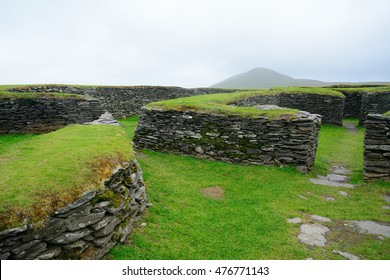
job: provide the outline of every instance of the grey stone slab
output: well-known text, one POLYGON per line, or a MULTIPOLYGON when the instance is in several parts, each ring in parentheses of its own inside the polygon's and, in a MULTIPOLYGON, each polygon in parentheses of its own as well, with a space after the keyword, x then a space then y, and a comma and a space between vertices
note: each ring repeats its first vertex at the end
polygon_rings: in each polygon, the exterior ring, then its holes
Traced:
POLYGON ((353 184, 343 183, 333 182, 326 180, 310 178, 311 179, 309 179, 311 183, 319 185, 334 187, 352 188, 356 188, 355 187, 353 184))
POLYGON ((51 243, 58 244, 67 244, 72 243, 90 234, 91 232, 91 230, 90 230, 86 228, 73 232, 66 232, 55 238, 50 241, 51 243))
POLYGON ((330 220, 329 218, 317 215, 312 215, 309 217, 313 220, 323 222, 331 222, 331 218, 330 220))
POLYGON ((347 252, 337 251, 339 250, 333 250, 333 253, 338 254, 345 258, 349 260, 357 260, 361 259, 359 257, 347 252))
POLYGON ((341 166, 334 166, 332 167, 332 171, 334 174, 343 175, 347 175, 352 174, 352 172, 345 168, 341 166))
POLYGON ((329 181, 334 182, 344 183, 348 181, 348 177, 344 175, 332 174, 328 174, 326 177, 329 181))
POLYGON ((385 201, 390 203, 390 196, 386 195, 384 197, 385 201))
POLYGON ((72 220, 68 222, 67 229, 71 231, 74 231, 79 229, 84 228, 95 223, 96 223, 102 219, 105 215, 105 211, 101 212, 95 213, 90 213, 89 215, 82 217, 80 217, 76 219, 72 219, 72 220))
POLYGON ((380 235, 386 237, 390 237, 390 226, 383 225, 373 221, 352 221, 352 223, 356 225, 359 229, 361 233, 364 233, 376 235, 380 235))
POLYGON ((295 218, 287 219, 287 222, 293 224, 300 224, 302 223, 302 219, 297 217, 298 218, 295 218))
POLYGON ((55 246, 47 249, 42 253, 35 258, 38 260, 45 260, 52 259, 58 256, 62 251, 61 247, 57 246, 55 246))
POLYGON ((329 228, 326 227, 322 225, 316 224, 302 224, 300 228, 300 232, 298 235, 298 239, 303 243, 312 246, 318 246, 323 247, 326 245, 327 241, 325 237, 325 234, 330 231, 329 228))
POLYGON ((348 193, 344 191, 339 191, 339 194, 346 197, 347 195, 348 197, 348 193))
POLYGON ((10 229, 0 232, 0 239, 4 238, 5 237, 14 236, 20 233, 26 232, 29 227, 27 225, 23 225, 25 226, 22 226, 10 229))

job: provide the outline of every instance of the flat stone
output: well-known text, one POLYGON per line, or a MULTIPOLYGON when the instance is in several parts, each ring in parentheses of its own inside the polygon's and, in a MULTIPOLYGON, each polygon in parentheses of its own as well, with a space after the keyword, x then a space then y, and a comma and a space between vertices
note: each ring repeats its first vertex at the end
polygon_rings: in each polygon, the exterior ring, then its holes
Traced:
POLYGON ((316 224, 302 224, 300 228, 300 232, 298 235, 298 239, 303 243, 312 246, 318 246, 322 247, 326 245, 327 241, 325 237, 325 234, 330 231, 329 228, 326 227, 322 225, 316 224))
POLYGON ((37 260, 45 260, 52 259, 58 256, 62 251, 61 247, 57 246, 53 247, 51 247, 47 249, 42 253, 35 258, 37 260))
POLYGON ((98 231, 94 233, 94 237, 96 238, 100 238, 108 235, 112 233, 114 229, 114 228, 122 221, 115 217, 111 222, 104 227, 98 231))
POLYGON ((336 199, 332 197, 325 197, 325 200, 330 201, 335 201, 336 199))
POLYGON ((388 205, 386 205, 382 207, 383 209, 390 210, 390 206, 388 205))
POLYGON ((91 233, 91 230, 90 230, 86 228, 73 232, 68 232, 64 233, 57 237, 51 240, 50 242, 56 244, 67 244, 75 242, 77 240, 78 240, 91 233))
POLYGON ((95 253, 92 258, 93 259, 98 260, 100 259, 109 252, 110 252, 112 248, 116 245, 116 242, 111 242, 109 243, 103 248, 95 252, 95 253))
POLYGON ((355 188, 356 187, 352 184, 344 183, 335 182, 332 182, 328 180, 318 179, 310 178, 309 181, 314 184, 326 186, 335 187, 351 188, 355 188))
POLYGON ((343 175, 347 175, 352 174, 352 172, 345 168, 341 166, 334 166, 332 167, 332 171, 334 174, 343 175))
POLYGON ((105 211, 101 212, 95 213, 90 213, 89 215, 72 220, 68 223, 67 228, 68 230, 73 231, 83 228, 84 228, 97 222, 101 220, 105 215, 105 211))
POLYGON ((357 260, 361 259, 359 257, 354 255, 347 252, 337 251, 339 250, 333 250, 333 253, 338 254, 347 259, 352 260, 357 260))
POLYGON ((390 196, 386 195, 384 197, 385 201, 390 203, 390 196))
POLYGON ((309 217, 313 220, 323 222, 331 222, 331 219, 321 216, 317 215, 312 215, 309 217))
POLYGON ((85 204, 93 199, 96 195, 96 191, 90 191, 85 193, 84 193, 82 197, 62 208, 57 211, 54 212, 54 215, 57 216, 62 216, 67 214, 71 211, 85 204))
POLYGON ((299 197, 303 199, 307 199, 308 198, 302 195, 298 195, 299 197))
POLYGON ((386 237, 390 237, 390 226, 388 226, 382 225, 376 222, 370 221, 352 221, 359 229, 361 233, 366 233, 376 235, 380 235, 386 237))
POLYGON ((293 224, 300 224, 302 223, 302 219, 297 217, 298 218, 295 218, 287 219, 287 222, 293 224))
POLYGON ((116 217, 114 216, 107 216, 105 217, 101 220, 95 224, 90 227, 95 231, 97 231, 108 225, 109 223, 116 219, 116 217))
POLYGON ((328 174, 326 177, 329 181, 334 182, 344 183, 348 181, 348 177, 344 175, 332 174, 328 174))
POLYGON ((348 193, 344 191, 339 191, 339 194, 343 196, 348 196, 348 193))
POLYGON ((25 232, 28 228, 28 226, 26 225, 23 226, 10 229, 0 232, 0 238, 12 236, 14 236, 20 233, 25 232))

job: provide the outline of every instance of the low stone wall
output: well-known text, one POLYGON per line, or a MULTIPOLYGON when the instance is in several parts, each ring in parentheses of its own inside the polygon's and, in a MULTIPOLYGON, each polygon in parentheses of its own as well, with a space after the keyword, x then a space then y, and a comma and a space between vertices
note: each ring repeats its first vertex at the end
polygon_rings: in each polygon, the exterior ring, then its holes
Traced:
POLYGON ((364 125, 365 122, 368 114, 382 114, 388 111, 390 111, 390 90, 386 92, 383 91, 379 92, 372 91, 374 92, 367 92, 363 93, 362 98, 362 102, 361 111, 359 119, 359 125, 364 125))
POLYGON ((68 124, 89 122, 96 119, 105 112, 99 101, 95 100, 87 100, 75 98, 57 99, 59 98, 0 98, 0 134, 9 133, 43 133, 53 131, 63 127, 68 124))
POLYGON ((294 94, 282 93, 280 99, 279 106, 297 109, 309 112, 313 114, 318 114, 322 116, 322 124, 342 125, 344 102, 345 98, 337 96, 324 95, 318 94, 294 94))
POLYGON ((279 106, 280 102, 280 94, 273 94, 275 95, 269 94, 271 95, 259 95, 251 97, 246 98, 232 104, 234 105, 242 107, 248 107, 260 105, 275 105, 279 106))
POLYGON ((147 199, 141 169, 136 160, 132 160, 130 163, 126 163, 116 169, 110 177, 104 182, 105 188, 101 191, 91 191, 86 193, 79 199, 55 212, 48 221, 38 228, 34 223, 0 232, 0 259, 4 260, 9 259, 100 259, 105 255, 119 242, 124 242, 131 232, 134 225, 140 218, 147 205, 147 199))
POLYGON ((355 118, 359 118, 360 116, 360 112, 361 108, 363 91, 358 91, 360 90, 354 91, 345 90, 341 89, 337 89, 337 91, 341 92, 346 97, 344 106, 343 117, 355 118))
POLYGON ((297 109, 309 112, 313 114, 318 114, 322 116, 322 123, 325 124, 342 125, 344 102, 345 99, 341 97, 335 96, 316 94, 303 94, 305 93, 289 94, 284 92, 274 95, 264 95, 251 97, 238 101, 240 102, 233 103, 238 106, 245 106, 243 107, 268 104, 297 109))
POLYGON ((69 86, 48 85, 44 86, 36 86, 20 87, 9 90, 13 92, 54 92, 69 93, 92 96, 93 97, 100 101, 105 110, 109 111, 116 118, 124 118, 139 114, 140 109, 145 105, 152 102, 163 100, 196 95, 225 92, 233 92, 238 91, 233 89, 199 88, 189 89, 178 87, 150 86, 137 86, 115 87, 104 86, 100 87, 85 87, 69 86))
POLYGON ((318 115, 314 115, 302 113, 298 116, 290 120, 271 120, 265 117, 253 118, 245 118, 237 116, 226 116, 226 115, 176 111, 149 110, 144 108, 141 113, 140 121, 136 130, 134 141, 135 147, 139 149, 146 148, 155 150, 166 151, 235 163, 282 165, 286 164, 296 166, 301 171, 306 172, 311 168, 314 162, 321 119, 318 115))
POLYGON ((386 117, 382 115, 369 114, 365 123, 366 129, 364 144, 364 180, 369 181, 379 179, 390 181, 390 116, 386 117))

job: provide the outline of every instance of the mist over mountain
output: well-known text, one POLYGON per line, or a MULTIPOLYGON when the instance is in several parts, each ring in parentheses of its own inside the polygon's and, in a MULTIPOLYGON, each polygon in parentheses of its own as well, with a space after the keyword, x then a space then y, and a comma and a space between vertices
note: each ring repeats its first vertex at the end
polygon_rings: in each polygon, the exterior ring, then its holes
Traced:
POLYGON ((302 79, 295 79, 291 77, 266 68, 255 68, 247 72, 235 75, 215 84, 209 87, 222 88, 268 88, 278 86, 324 86, 330 84, 325 82, 316 80, 302 79))

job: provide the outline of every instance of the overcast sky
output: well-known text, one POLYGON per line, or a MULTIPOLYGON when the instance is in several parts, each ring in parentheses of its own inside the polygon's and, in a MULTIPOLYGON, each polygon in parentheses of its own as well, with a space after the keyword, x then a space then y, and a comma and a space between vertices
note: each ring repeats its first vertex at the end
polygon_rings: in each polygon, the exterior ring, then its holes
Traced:
POLYGON ((298 78, 308 78, 329 81, 349 81, 390 80, 390 0, 384 0, 126 0, 0 0, 0 84, 51 83, 123 85, 173 85, 187 87, 209 86, 232 75, 247 71, 256 67, 265 67, 298 78))

